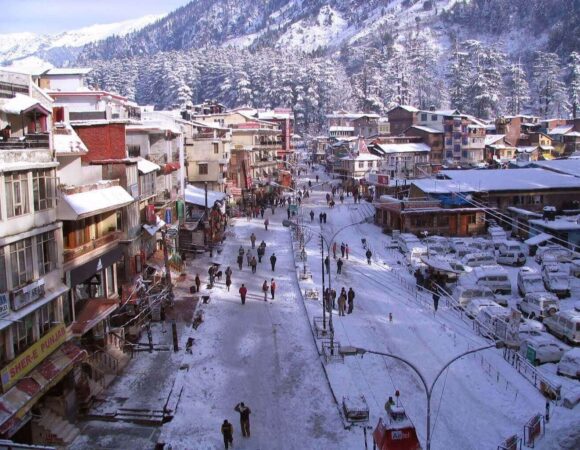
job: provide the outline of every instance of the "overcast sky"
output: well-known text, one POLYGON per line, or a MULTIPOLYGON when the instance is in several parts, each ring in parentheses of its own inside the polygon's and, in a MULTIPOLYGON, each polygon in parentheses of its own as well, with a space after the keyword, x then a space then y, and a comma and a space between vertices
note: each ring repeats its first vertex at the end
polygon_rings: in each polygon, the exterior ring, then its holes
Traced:
POLYGON ((141 17, 150 14, 161 14, 168 13, 191 0, 0 0, 0 33, 24 32, 47 33, 51 34, 97 24, 103 24, 141 17))

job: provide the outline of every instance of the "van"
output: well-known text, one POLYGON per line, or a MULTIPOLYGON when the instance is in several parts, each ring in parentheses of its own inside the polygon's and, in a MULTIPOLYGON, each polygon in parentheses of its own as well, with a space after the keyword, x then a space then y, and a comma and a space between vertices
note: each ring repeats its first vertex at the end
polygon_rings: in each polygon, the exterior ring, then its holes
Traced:
POLYGON ((495 294, 504 294, 508 295, 512 293, 511 281, 510 280, 507 271, 498 265, 488 265, 484 266, 476 267, 472 272, 475 282, 479 286, 484 286, 490 288, 495 294))
POLYGON ((521 251, 504 251, 500 250, 497 259, 497 263, 499 264, 513 266, 523 266, 526 262, 526 258, 525 254, 521 251))
POLYGON ((475 299, 486 299, 495 302, 496 298, 492 291, 489 288, 476 286, 463 286, 459 285, 454 289, 452 297, 457 301, 459 306, 463 309, 470 303, 475 299))
POLYGON ((499 226, 490 226, 488 229, 488 235, 491 240, 494 244, 495 248, 498 249, 500 243, 507 241, 507 233, 499 226))
POLYGON ((478 252, 489 253, 493 253, 495 249, 493 242, 487 239, 483 238, 475 238, 473 242, 469 245, 478 252))
POLYGON ((399 250, 404 253, 409 252, 411 248, 416 247, 421 247, 423 246, 420 241, 415 235, 408 233, 403 233, 399 235, 398 242, 399 250))
POLYGON ((564 353, 557 367, 557 374, 566 376, 577 379, 580 379, 580 348, 573 348, 564 353))
POLYGON ((520 311, 531 319, 535 318, 542 320, 555 314, 559 311, 559 302, 557 297, 553 294, 546 292, 534 292, 526 295, 517 306, 520 311))
POLYGON ((580 344, 580 313, 573 311, 561 311, 545 319, 544 324, 549 332, 562 339, 569 344, 575 345, 580 344))
POLYGON ((556 294, 560 298, 565 298, 570 296, 570 279, 568 269, 561 264, 557 263, 545 263, 542 268, 542 279, 547 290, 556 294))
POLYGON ((520 295, 524 296, 530 293, 541 292, 546 292, 542 278, 541 274, 536 270, 530 267, 523 267, 518 271, 517 282, 518 291, 520 295))
POLYGON ((468 247, 470 242, 466 239, 462 238, 452 238, 450 241, 450 250, 451 252, 455 252, 457 251, 457 247, 461 246, 464 247, 468 247))
POLYGON ((523 245, 518 242, 513 240, 508 240, 501 242, 497 245, 497 249, 501 252, 507 252, 511 251, 516 252, 523 252, 522 246, 523 245))
POLYGON ((472 267, 477 267, 485 265, 492 265, 496 263, 496 259, 492 254, 488 253, 469 253, 462 258, 462 263, 467 266, 472 267))

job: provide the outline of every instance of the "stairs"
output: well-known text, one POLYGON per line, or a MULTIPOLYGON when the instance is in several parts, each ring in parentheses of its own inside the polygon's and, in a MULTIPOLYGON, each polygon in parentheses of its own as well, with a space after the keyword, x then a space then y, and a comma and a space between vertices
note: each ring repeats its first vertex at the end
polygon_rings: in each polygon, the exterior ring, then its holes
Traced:
POLYGON ((52 445, 67 446, 71 444, 80 433, 80 430, 75 426, 46 407, 40 418, 33 419, 33 424, 37 429, 42 441, 52 445))
POLYGON ((135 423, 147 425, 160 425, 164 422, 165 414, 163 410, 154 410, 142 408, 119 408, 114 417, 115 420, 135 423))

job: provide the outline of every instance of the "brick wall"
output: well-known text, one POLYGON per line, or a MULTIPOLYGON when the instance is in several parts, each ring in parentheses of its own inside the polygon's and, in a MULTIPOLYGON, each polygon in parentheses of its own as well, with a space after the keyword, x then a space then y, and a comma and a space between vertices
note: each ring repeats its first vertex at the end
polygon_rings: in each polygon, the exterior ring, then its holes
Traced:
POLYGON ((125 138, 125 124, 103 124, 105 125, 84 126, 74 127, 76 132, 90 151, 85 155, 81 157, 84 163, 96 160, 115 159, 122 159, 126 157, 125 138))

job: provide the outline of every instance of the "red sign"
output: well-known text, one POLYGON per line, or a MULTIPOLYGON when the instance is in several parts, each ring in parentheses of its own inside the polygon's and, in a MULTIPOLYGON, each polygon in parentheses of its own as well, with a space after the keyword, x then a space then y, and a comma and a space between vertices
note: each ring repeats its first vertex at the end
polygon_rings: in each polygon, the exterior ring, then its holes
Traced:
POLYGON ((389 184, 389 176, 387 175, 379 175, 381 174, 377 175, 377 184, 388 186, 389 184))

